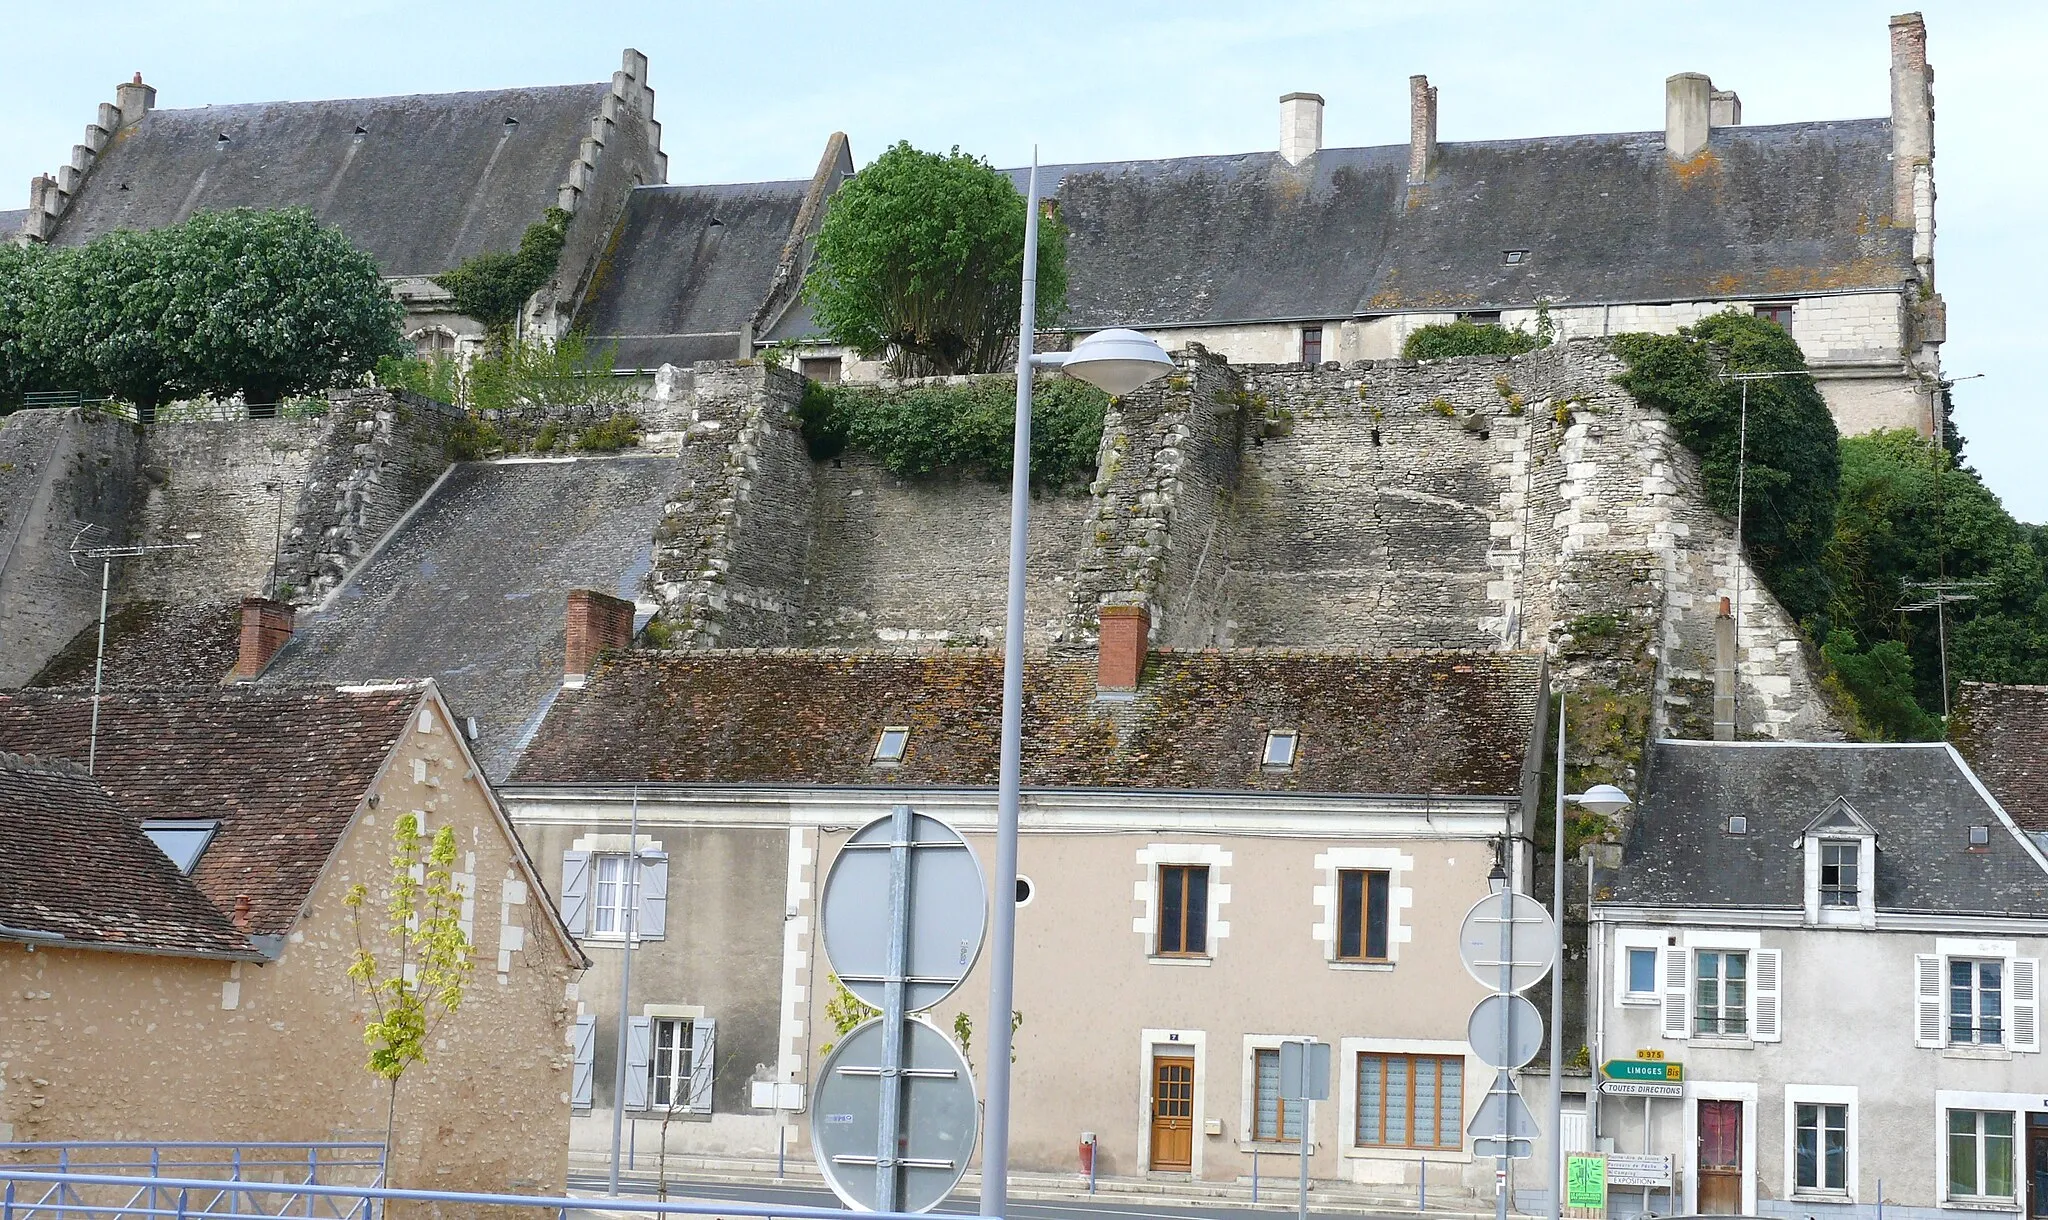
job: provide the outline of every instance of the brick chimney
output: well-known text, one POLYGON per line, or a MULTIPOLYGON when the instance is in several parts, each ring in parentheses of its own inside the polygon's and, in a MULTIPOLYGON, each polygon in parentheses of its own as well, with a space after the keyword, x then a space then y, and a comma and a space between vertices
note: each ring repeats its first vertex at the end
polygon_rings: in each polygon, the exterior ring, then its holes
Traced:
POLYGON ((1281 96, 1281 121, 1280 156, 1290 165, 1298 165, 1321 149, 1325 100, 1320 94, 1296 92, 1281 96))
POLYGON ((1100 610, 1098 641, 1098 689, 1104 691, 1136 691, 1149 647, 1150 615, 1145 605, 1103 605, 1100 610))
POLYGON ((1410 155, 1407 182, 1411 185, 1419 185, 1426 181, 1428 172, 1437 155, 1437 122, 1438 90, 1428 83, 1426 75, 1414 75, 1409 78, 1411 110, 1410 155))
POLYGON ((581 687, 602 652, 626 648, 631 642, 634 618, 634 603, 587 589, 569 591, 567 602, 564 684, 571 687, 581 687))
POLYGON ((1716 664, 1714 678, 1713 734, 1716 741, 1733 741, 1736 736, 1737 633, 1729 599, 1724 597, 1720 601, 1720 607, 1714 626, 1716 664))
POLYGON ((1688 72, 1667 77, 1666 94, 1666 154, 1675 161, 1689 161, 1706 149, 1710 127, 1712 84, 1708 75, 1688 72))
POLYGON ((260 597, 247 597, 242 600, 238 658, 223 682, 230 683, 254 680, 294 633, 295 609, 288 603, 260 597))
POLYGON ((116 104, 120 113, 120 122, 123 127, 135 125, 153 108, 157 90, 144 83, 141 73, 136 72, 131 82, 125 82, 116 86, 116 104))

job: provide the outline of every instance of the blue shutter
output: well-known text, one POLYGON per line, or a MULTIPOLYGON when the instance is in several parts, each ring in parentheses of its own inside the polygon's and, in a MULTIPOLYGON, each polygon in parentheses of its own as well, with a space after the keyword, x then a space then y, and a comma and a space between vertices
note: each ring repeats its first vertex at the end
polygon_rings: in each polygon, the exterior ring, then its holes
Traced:
POLYGON ((692 1072, 688 1102, 688 1112, 695 1114, 711 1114, 713 1106, 713 1089, 715 1081, 716 1037, 716 1020, 712 1018, 699 1018, 692 1023, 692 1072))
POLYGON ((625 1109, 630 1110, 645 1110, 649 1104, 647 1098, 650 1050, 650 1019, 642 1016, 629 1018, 625 1086, 625 1109))
POLYGON ((661 939, 665 937, 665 918, 668 890, 669 856, 664 852, 648 850, 640 853, 638 910, 636 918, 636 936, 645 939, 661 939))
POLYGON ((591 853, 584 851, 564 851, 563 856, 563 875, 561 897, 561 915, 568 930, 572 935, 581 936, 587 934, 589 915, 589 886, 591 853))
POLYGON ((588 1111, 592 1105, 592 1089, 594 1069, 594 1034, 596 1019, 594 1015, 583 1015, 576 1018, 574 1030, 574 1052, 572 1076, 572 1109, 588 1111))

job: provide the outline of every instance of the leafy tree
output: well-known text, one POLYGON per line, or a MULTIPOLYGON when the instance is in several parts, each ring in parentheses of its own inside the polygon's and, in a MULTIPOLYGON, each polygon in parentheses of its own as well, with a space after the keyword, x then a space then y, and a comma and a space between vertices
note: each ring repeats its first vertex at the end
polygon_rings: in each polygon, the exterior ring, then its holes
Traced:
POLYGON ((429 841, 421 834, 418 814, 401 814, 395 827, 391 877, 385 894, 386 935, 392 956, 382 962, 365 942, 362 913, 369 891, 361 882, 351 887, 344 900, 354 927, 358 948, 347 970, 348 979, 367 989, 373 1009, 364 1029, 364 1041, 370 1048, 367 1069, 387 1083, 386 1165, 391 1161, 397 1089, 403 1074, 414 1063, 427 1061, 427 1048, 440 1024, 459 1010, 472 966, 471 945, 459 922, 463 897, 452 882, 457 848, 453 827, 442 826, 429 841))
POLYGON ((456 311, 474 319, 496 333, 508 331, 531 296, 545 286, 555 274, 566 237, 570 214, 557 207, 548 207, 540 220, 524 230, 518 250, 479 253, 447 273, 434 277, 434 282, 453 293, 456 311))
MULTIPOLYGON (((1519 355, 1546 345, 1545 335, 1529 333, 1518 328, 1511 330, 1497 324, 1486 324, 1462 321, 1424 326, 1412 332, 1404 342, 1402 356, 1409 359, 1430 360, 1473 355, 1519 355)), ((1540 321, 1546 329, 1551 325, 1546 304, 1540 321)))
POLYGON ((55 388, 57 378, 46 339, 48 308, 42 298, 49 282, 51 251, 43 246, 0 243, 0 413, 19 401, 28 390, 55 388))
POLYGON ((46 269, 50 277, 37 303, 48 311, 43 321, 46 349, 60 354, 54 369, 67 388, 87 389, 131 402, 144 422, 152 419, 158 405, 198 390, 183 338, 165 324, 170 285, 159 272, 159 253, 165 243, 160 230, 144 233, 118 230, 77 249, 53 253, 46 269))
MULTIPOLYGON (((1744 545, 1765 584, 1793 618, 1801 620, 1826 608, 1829 589, 1821 560, 1833 532, 1840 463, 1836 430, 1825 403, 1809 376, 1787 376, 1747 382, 1748 441, 1743 493, 1744 545)), ((1680 440, 1700 458, 1709 505, 1732 519, 1736 514, 1743 384, 1727 378, 1734 373, 1804 371, 1804 357, 1796 344, 1776 323, 1731 311, 1709 317, 1675 335, 1627 334, 1617 337, 1616 348, 1629 368, 1615 380, 1638 400, 1666 410, 1680 440)))
MULTIPOLYGON (((871 358, 889 351, 900 375, 997 372, 1009 358, 1017 337, 1026 202, 1010 179, 981 159, 953 150, 949 155, 922 152, 901 141, 840 187, 832 198, 815 244, 815 258, 803 290, 818 323, 834 342, 850 345, 871 358)), ((1040 327, 1053 323, 1064 310, 1066 233, 1055 215, 1040 220, 1036 320, 1040 327)))

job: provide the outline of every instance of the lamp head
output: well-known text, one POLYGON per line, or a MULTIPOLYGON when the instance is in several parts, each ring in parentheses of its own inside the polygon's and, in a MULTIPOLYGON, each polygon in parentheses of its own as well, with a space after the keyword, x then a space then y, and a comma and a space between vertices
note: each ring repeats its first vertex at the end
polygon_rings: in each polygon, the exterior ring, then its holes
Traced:
POLYGON ((1590 811, 1603 816, 1611 816, 1629 808, 1633 803, 1626 793, 1613 784, 1596 784, 1583 793, 1571 796, 1567 799, 1590 811))
POLYGON ((1132 329, 1114 328, 1095 333, 1078 342, 1060 364, 1065 372, 1114 396, 1125 395, 1169 372, 1174 368, 1173 361, 1158 343, 1132 329))

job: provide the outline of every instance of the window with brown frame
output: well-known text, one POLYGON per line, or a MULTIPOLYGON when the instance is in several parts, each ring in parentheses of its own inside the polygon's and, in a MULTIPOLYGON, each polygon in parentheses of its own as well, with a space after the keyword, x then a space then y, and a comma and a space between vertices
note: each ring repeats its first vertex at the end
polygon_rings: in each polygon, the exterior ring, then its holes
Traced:
POLYGON ((1463 1059, 1451 1057, 1363 1052, 1357 1056, 1355 1142, 1362 1146, 1457 1149, 1463 1147, 1463 1059))
POLYGON ((1207 956, 1207 898, 1209 871, 1207 865, 1162 865, 1159 869, 1159 879, 1157 953, 1162 956, 1207 956))
POLYGON ((1390 959, 1388 926, 1390 873, 1384 870, 1340 870, 1338 896, 1339 902, 1337 960, 1351 962, 1383 962, 1390 959))
POLYGON ((1301 329, 1301 363, 1308 365, 1316 365, 1322 363, 1323 331, 1322 326, 1306 326, 1301 329))
POLYGON ((1303 1103, 1282 1097, 1279 1048, 1255 1050, 1254 1075, 1253 1140, 1265 1142, 1298 1142, 1301 1135, 1299 1110, 1303 1103))

